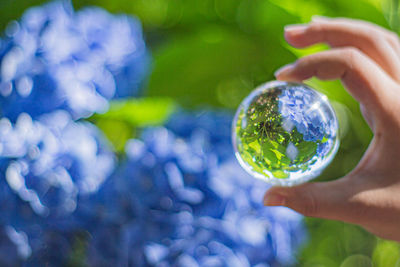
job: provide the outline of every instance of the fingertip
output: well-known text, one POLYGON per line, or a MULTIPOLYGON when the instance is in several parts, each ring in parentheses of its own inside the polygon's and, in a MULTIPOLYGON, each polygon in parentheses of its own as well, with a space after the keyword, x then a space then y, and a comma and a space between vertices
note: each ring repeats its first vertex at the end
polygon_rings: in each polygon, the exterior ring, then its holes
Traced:
POLYGON ((290 64, 284 66, 277 70, 274 74, 277 80, 283 81, 294 82, 302 82, 303 80, 297 73, 297 62, 290 64))
POLYGON ((308 28, 308 24, 293 24, 289 25, 286 25, 284 28, 284 30, 285 34, 292 35, 299 35, 305 33, 308 28))
POLYGON ((287 43, 296 48, 302 48, 297 45, 296 41, 298 38, 298 34, 297 36, 287 32, 284 32, 284 38, 287 43))
POLYGON ((303 40, 302 41, 304 35, 306 35, 308 28, 309 30, 309 25, 307 24, 296 24, 292 25, 289 25, 285 26, 284 31, 284 37, 287 42, 291 45, 298 48, 301 48, 306 45, 303 40))
POLYGON ((286 77, 294 68, 294 63, 283 66, 277 70, 275 71, 274 75, 277 79, 281 79, 286 77))

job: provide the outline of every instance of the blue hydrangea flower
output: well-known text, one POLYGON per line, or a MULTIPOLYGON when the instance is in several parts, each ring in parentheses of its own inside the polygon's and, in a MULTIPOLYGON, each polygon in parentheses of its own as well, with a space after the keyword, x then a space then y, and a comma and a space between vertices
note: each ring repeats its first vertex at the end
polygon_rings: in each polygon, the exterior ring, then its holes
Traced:
POLYGON ((286 88, 279 97, 279 110, 284 120, 290 122, 286 124, 295 126, 298 132, 302 134, 305 141, 318 141, 317 152, 320 157, 325 156, 329 151, 332 146, 332 139, 335 134, 334 123, 331 121, 327 121, 320 113, 317 106, 315 108, 315 95, 314 95, 302 87, 286 88))
POLYGON ((0 266, 14 266, 17 264, 21 264, 23 260, 27 259, 32 253, 30 245, 29 245, 27 236, 24 232, 18 231, 14 228, 10 226, 0 226, 0 266))
POLYGON ((249 260, 252 266, 257 263, 268 262, 279 262, 285 266, 294 262, 295 258, 294 250, 305 240, 305 234, 300 215, 286 208, 264 208, 260 200, 269 186, 265 183, 252 177, 245 172, 234 159, 229 159, 220 165, 218 172, 210 179, 210 186, 221 198, 226 203, 224 214, 222 218, 224 222, 223 229, 231 238, 240 244, 240 251, 252 251, 249 260))
POLYGON ((318 113, 318 111, 311 108, 314 103, 313 95, 309 93, 306 89, 299 87, 297 88, 291 88, 284 90, 282 94, 279 98, 279 109, 283 117, 290 120, 301 134, 303 134, 304 141, 314 141, 321 140, 324 136, 324 131, 326 128, 326 123, 323 119, 318 113))
POLYGON ((95 192, 114 169, 114 157, 97 128, 87 123, 76 123, 72 121, 69 114, 64 111, 59 111, 54 113, 43 115, 39 121, 33 121, 30 116, 24 113, 19 116, 15 124, 4 118, 0 120, 0 167, 2 175, 10 190, 22 200, 30 205, 35 214, 42 216, 63 216, 71 213, 76 209, 78 195, 83 195, 95 192))
MULTIPOLYGON (((11 260, 13 266, 19 262, 24 262, 26 266, 53 265, 65 264, 72 251, 73 241, 77 233, 84 230, 83 224, 74 213, 81 199, 96 193, 102 184, 110 175, 114 168, 115 160, 114 155, 98 129, 89 123, 72 121, 68 112, 62 110, 43 115, 37 120, 33 120, 28 114, 22 113, 13 124, 6 118, 0 119, 0 199, 1 203, 0 210, 1 214, 0 223, 11 242, 7 241, 9 245, 3 245, 10 248, 14 247, 17 251, 15 259, 11 260)), ((0 235, 0 243, 8 240, 0 235)))
POLYGON ((133 139, 126 145, 126 161, 110 180, 106 182, 97 196, 98 203, 88 202, 86 210, 92 210, 92 225, 87 258, 90 265, 103 266, 115 265, 154 266, 269 266, 287 266, 293 262, 296 249, 304 239, 305 234, 301 216, 285 208, 264 208, 261 203, 263 193, 268 188, 267 184, 256 180, 245 173, 234 158, 230 137, 231 118, 230 114, 206 112, 201 114, 191 114, 179 113, 172 117, 166 127, 150 128, 143 132, 140 139, 133 139))
POLYGON ((231 159, 222 164, 216 174, 210 177, 209 185, 220 197, 222 216, 216 216, 198 215, 188 209, 174 214, 165 214, 164 217, 170 217, 169 224, 164 223, 159 225, 165 229, 172 228, 171 233, 161 241, 148 240, 144 248, 145 259, 152 265, 179 266, 253 266, 265 263, 272 265, 281 265, 286 266, 294 262, 295 255, 293 249, 303 242, 305 236, 300 215, 284 208, 264 209, 259 201, 268 186, 260 181, 255 181, 240 168, 235 160, 231 159))
POLYGON ((33 227, 29 227, 26 231, 32 251, 31 256, 24 261, 24 266, 32 267, 37 266, 62 266, 68 264, 71 260, 71 256, 73 252, 75 244, 78 238, 75 236, 79 236, 79 233, 74 233, 70 231, 55 230, 45 226, 44 222, 33 227))
POLYGON ((88 8, 75 13, 69 1, 58 1, 39 7, 32 8, 26 11, 19 22, 15 21, 10 24, 6 31, 6 38, 0 42, 0 106, 2 115, 14 122, 20 113, 24 112, 35 118, 42 114, 58 109, 64 109, 70 112, 74 119, 89 116, 94 112, 101 112, 106 110, 108 106, 108 100, 113 97, 121 97, 136 95, 148 69, 149 58, 143 38, 140 24, 138 20, 124 15, 112 15, 99 8, 88 8))

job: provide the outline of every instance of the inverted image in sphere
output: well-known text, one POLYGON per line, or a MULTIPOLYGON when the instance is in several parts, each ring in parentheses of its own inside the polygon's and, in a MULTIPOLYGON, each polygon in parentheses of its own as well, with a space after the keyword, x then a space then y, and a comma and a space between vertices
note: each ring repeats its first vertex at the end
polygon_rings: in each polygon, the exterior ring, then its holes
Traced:
POLYGON ((244 169, 254 176, 273 184, 286 186, 302 183, 318 176, 334 157, 339 145, 338 134, 338 123, 333 109, 326 96, 303 84, 274 81, 262 85, 257 88, 247 97, 243 100, 236 113, 232 129, 233 142, 237 158, 244 169))

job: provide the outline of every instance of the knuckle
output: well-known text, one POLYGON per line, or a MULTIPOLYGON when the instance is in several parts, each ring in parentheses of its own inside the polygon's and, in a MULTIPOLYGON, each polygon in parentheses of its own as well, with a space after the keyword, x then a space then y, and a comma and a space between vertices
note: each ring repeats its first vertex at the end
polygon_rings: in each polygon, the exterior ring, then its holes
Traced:
POLYGON ((318 32, 322 31, 326 28, 324 23, 317 21, 312 21, 309 25, 309 29, 311 29, 313 31, 318 32))
POLYGON ((316 217, 317 215, 317 214, 315 210, 314 206, 308 205, 309 206, 305 206, 301 213, 302 214, 307 217, 316 217))
POLYGON ((358 63, 361 60, 362 56, 362 52, 358 49, 354 47, 345 47, 347 48, 343 48, 342 54, 345 61, 351 67, 352 67, 358 63))
POLYGON ((370 39, 371 45, 377 48, 378 49, 380 48, 382 43, 384 43, 387 39, 386 33, 381 30, 372 29, 369 33, 368 35, 370 39))
POLYGON ((360 51, 360 50, 354 47, 347 47, 343 49, 343 53, 344 53, 346 57, 353 58, 355 58, 359 56, 361 52, 360 51))
POLYGON ((391 43, 398 45, 400 45, 400 42, 399 37, 396 33, 392 32, 389 32, 388 35, 388 37, 387 37, 391 43))
POLYGON ((328 22, 326 22, 314 21, 310 23, 309 30, 312 34, 317 35, 320 40, 323 41, 327 41, 328 34, 327 33, 329 25, 328 22))
POLYGON ((298 202, 296 206, 296 210, 300 213, 304 215, 309 217, 313 217, 318 216, 319 211, 318 213, 319 208, 318 207, 318 203, 316 200, 315 196, 312 194, 311 190, 306 192, 300 188, 296 190, 294 187, 294 192, 292 193, 296 196, 300 196, 300 200, 298 197, 296 201, 298 202))
POLYGON ((368 36, 370 40, 371 46, 375 48, 376 49, 381 49, 383 43, 385 43, 385 35, 383 32, 379 31, 373 31, 372 29, 368 35, 368 36))
POLYGON ((388 34, 388 38, 394 41, 398 41, 398 35, 396 33, 389 31, 388 34))
POLYGON ((309 58, 313 55, 309 56, 305 56, 300 58, 296 61, 296 66, 301 67, 302 67, 307 64, 307 62, 311 59, 309 58))
POLYGON ((364 203, 356 205, 352 210, 351 208, 351 216, 348 217, 350 218, 349 222, 354 223, 367 222, 371 220, 371 213, 371 206, 364 203))
POLYGON ((356 223, 361 222, 365 222, 373 220, 375 216, 374 208, 374 204, 370 203, 371 199, 371 195, 370 197, 369 194, 365 192, 361 192, 353 196, 349 202, 349 206, 351 213, 352 217, 351 215, 350 219, 354 220, 350 222, 356 223))

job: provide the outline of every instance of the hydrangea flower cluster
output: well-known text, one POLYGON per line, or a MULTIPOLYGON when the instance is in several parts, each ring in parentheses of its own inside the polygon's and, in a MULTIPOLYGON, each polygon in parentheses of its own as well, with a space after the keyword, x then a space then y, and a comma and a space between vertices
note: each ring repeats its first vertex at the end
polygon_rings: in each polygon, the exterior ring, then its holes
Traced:
POLYGON ((296 248, 305 239, 301 216, 285 208, 264 208, 261 203, 262 195, 268 187, 265 183, 255 180, 243 171, 235 159, 230 141, 230 126, 232 117, 230 115, 207 112, 200 115, 179 113, 172 117, 166 127, 153 128, 145 131, 140 139, 132 139, 126 146, 127 159, 117 174, 100 191, 104 204, 86 209, 98 212, 93 217, 101 218, 103 224, 98 227, 89 243, 88 260, 91 265, 178 266, 267 266, 286 266, 293 262, 296 248))
POLYGON ((15 244, 18 249, 18 255, 25 259, 31 254, 26 251, 32 251, 35 255, 40 254, 40 250, 49 245, 50 240, 54 240, 54 236, 60 235, 59 231, 67 232, 77 228, 79 221, 75 221, 72 215, 78 204, 79 197, 97 192, 100 186, 109 176, 114 169, 115 159, 114 155, 109 149, 102 135, 94 125, 82 122, 73 122, 66 111, 57 111, 42 116, 39 121, 32 120, 28 114, 22 112, 14 125, 6 118, 0 119, 0 155, 1 205, 0 210, 3 215, 0 224, 18 234, 13 234, 9 237, 15 244))
POLYGON ((85 194, 96 192, 104 180, 110 175, 114 165, 114 154, 108 150, 101 134, 96 127, 88 123, 78 123, 71 121, 70 115, 63 110, 49 114, 43 115, 39 121, 32 121, 31 117, 25 113, 21 114, 14 125, 6 118, 0 119, 0 143, 2 147, 1 155, 0 168, 9 187, 23 200, 29 203, 35 213, 42 216, 53 215, 65 215, 73 212, 76 207, 78 194, 85 194))
POLYGON ((304 141, 313 141, 322 140, 326 127, 327 122, 322 120, 324 118, 318 114, 318 110, 313 109, 314 99, 312 94, 311 94, 302 87, 296 88, 291 88, 284 90, 282 94, 279 98, 279 109, 281 113, 284 118, 290 120, 301 134, 303 134, 304 141))
POLYGON ((0 260, 0 266, 16 266, 24 262, 25 266, 58 265, 65 264, 73 251, 76 233, 85 230, 75 216, 80 200, 96 193, 115 168, 115 156, 100 131, 89 123, 76 120, 107 109, 109 99, 137 94, 148 70, 149 56, 145 46, 139 21, 124 15, 114 16, 99 8, 89 8, 74 13, 70 0, 64 0, 29 9, 25 12, 20 21, 10 23, 0 44, 0 208, 2 215, 0 219, 0 253, 7 253, 7 261, 0 260))
POLYGON ((329 151, 333 144, 333 140, 336 134, 335 126, 333 120, 328 120, 321 115, 318 104, 315 100, 315 96, 304 88, 302 87, 293 87, 283 91, 282 95, 279 98, 279 109, 284 119, 290 122, 291 125, 295 126, 298 132, 302 134, 305 141, 321 141, 325 138, 324 142, 318 142, 317 150, 317 154, 321 157, 325 156, 329 151))
POLYGON ((31 254, 31 249, 28 243, 27 237, 25 233, 21 233, 17 231, 11 226, 6 227, 0 227, 0 262, 1 266, 12 266, 18 263, 21 263, 23 258, 24 259, 28 258, 31 254))
POLYGON ((122 15, 112 15, 99 8, 89 8, 75 13, 69 0, 51 3, 41 7, 32 8, 26 11, 19 22, 15 21, 10 23, 6 31, 6 38, 0 42, 0 101, 2 115, 14 122, 21 112, 29 113, 33 118, 56 109, 64 109, 70 112, 74 119, 90 116, 94 112, 102 112, 107 110, 108 100, 114 97, 123 97, 137 94, 141 84, 148 70, 149 57, 143 38, 140 22, 134 18, 122 15))
POLYGON ((12 22, 6 30, 7 37, 0 42, 0 210, 0 266, 57 266, 77 263, 100 266, 286 266, 293 262, 296 249, 305 237, 301 216, 285 208, 263 208, 260 202, 267 185, 246 175, 235 161, 231 141, 231 114, 207 112, 200 114, 176 113, 165 127, 149 128, 143 131, 139 138, 130 140, 126 146, 126 154, 117 169, 115 156, 97 127, 80 119, 106 109, 110 98, 136 94, 146 72, 148 58, 139 23, 134 19, 124 16, 115 16, 95 7, 74 13, 70 1, 63 1, 28 10, 19 22, 12 22))

